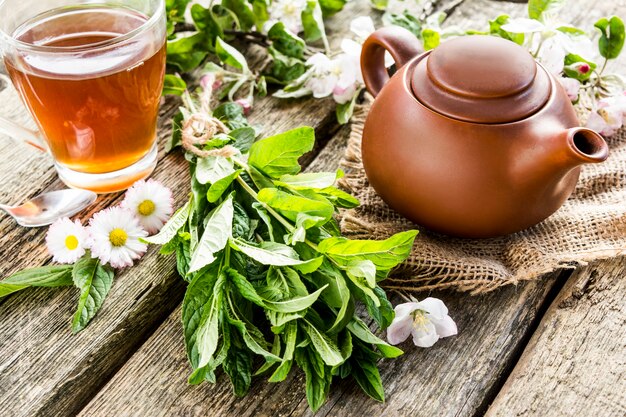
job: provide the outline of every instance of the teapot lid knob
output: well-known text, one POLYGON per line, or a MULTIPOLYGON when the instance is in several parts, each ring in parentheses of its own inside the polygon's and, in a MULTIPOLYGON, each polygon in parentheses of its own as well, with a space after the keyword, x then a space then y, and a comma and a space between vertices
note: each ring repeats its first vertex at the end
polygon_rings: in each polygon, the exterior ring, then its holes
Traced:
POLYGON ((481 36, 477 35, 453 39, 444 43, 419 62, 415 68, 411 82, 413 92, 422 103, 434 110, 453 118, 478 123, 505 123, 523 119, 538 111, 547 101, 551 94, 550 78, 543 68, 539 67, 528 52, 513 42, 493 36, 481 36))

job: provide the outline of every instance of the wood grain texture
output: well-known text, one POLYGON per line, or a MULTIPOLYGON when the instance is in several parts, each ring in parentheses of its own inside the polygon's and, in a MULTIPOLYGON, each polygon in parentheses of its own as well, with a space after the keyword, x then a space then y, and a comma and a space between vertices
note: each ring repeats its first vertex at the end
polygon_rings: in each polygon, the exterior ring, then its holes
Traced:
POLYGON ((618 258, 613 260, 592 265, 574 273, 546 313, 518 363, 487 413, 487 417, 532 416, 626 416, 626 258, 618 258))

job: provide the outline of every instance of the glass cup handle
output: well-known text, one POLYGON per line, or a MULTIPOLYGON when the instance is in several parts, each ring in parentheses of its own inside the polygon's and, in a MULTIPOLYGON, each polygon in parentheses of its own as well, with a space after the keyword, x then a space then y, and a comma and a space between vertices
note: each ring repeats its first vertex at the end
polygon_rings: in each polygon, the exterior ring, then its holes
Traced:
MULTIPOLYGON (((19 125, 1 116, 0 117, 0 133, 6 135, 15 140, 22 141, 30 145, 43 152, 48 153, 48 148, 39 131, 26 128, 19 125)), ((0 84, 4 83, 8 87, 11 83, 10 78, 0 72, 0 84)))

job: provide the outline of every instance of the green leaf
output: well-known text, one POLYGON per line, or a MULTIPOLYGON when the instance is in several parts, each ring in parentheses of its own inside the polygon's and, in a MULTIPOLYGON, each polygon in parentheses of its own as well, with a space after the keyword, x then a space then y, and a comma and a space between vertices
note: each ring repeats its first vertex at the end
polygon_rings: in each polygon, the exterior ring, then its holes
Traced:
POLYGON ((240 175, 243 170, 237 170, 211 184, 211 185, 207 193, 207 199, 210 203, 214 203, 218 201, 234 180, 240 175))
POLYGON ((611 16, 609 19, 603 18, 597 21, 594 26, 601 31, 601 36, 599 40, 599 51, 602 56, 607 59, 616 59, 620 54, 623 48, 625 39, 625 29, 623 21, 618 16, 611 16))
POLYGON ((318 268, 324 258, 320 257, 305 261, 301 260, 297 258, 297 254, 293 255, 286 252, 278 252, 279 248, 288 249, 294 251, 288 246, 270 242, 264 242, 259 246, 255 246, 247 242, 240 239, 230 239, 230 245, 233 249, 243 253, 258 262, 264 265, 283 266, 291 266, 305 273, 309 273, 318 268))
POLYGON ((337 345, 327 336, 314 326, 309 323, 304 328, 310 338, 313 345, 324 362, 329 366, 336 366, 344 362, 344 359, 337 345))
POLYGON ((317 299, 326 286, 324 286, 313 293, 302 297, 297 297, 280 301, 274 301, 268 300, 260 296, 253 285, 243 276, 233 269, 228 269, 227 274, 237 288, 239 292, 244 298, 265 309, 282 313, 293 313, 303 311, 312 305, 317 299))
POLYGON ((395 316, 395 313, 392 305, 387 298, 384 290, 380 286, 376 286, 372 290, 378 301, 376 303, 367 296, 361 298, 357 296, 362 301, 365 303, 367 310, 371 317, 374 318, 379 327, 383 329, 387 328, 391 323, 395 316))
POLYGON ((433 49, 440 45, 440 41, 441 35, 436 29, 426 28, 422 30, 421 36, 423 42, 423 46, 426 51, 433 49))
POLYGON ((295 190, 310 189, 322 189, 333 186, 338 178, 343 177, 343 172, 339 169, 336 173, 330 172, 302 173, 295 175, 289 175, 291 174, 284 175, 278 180, 273 182, 278 186, 290 188, 295 190))
POLYGON ((222 0, 221 5, 230 10, 234 12, 237 16, 239 21, 240 27, 243 32, 249 31, 255 24, 255 17, 252 9, 249 3, 245 0, 222 0))
POLYGON ((272 47, 286 56, 294 58, 303 59, 306 45, 304 40, 299 37, 288 30, 282 22, 276 22, 270 29, 267 34, 270 41, 272 41, 272 47))
POLYGON ((266 301, 265 304, 267 309, 278 312, 283 313, 290 313, 299 312, 304 310, 312 305, 319 297, 323 290, 328 286, 324 285, 316 291, 306 296, 301 297, 297 297, 286 300, 280 301, 266 301))
POLYGON ((268 382, 280 382, 286 379, 291 369, 295 350, 298 331, 297 333, 298 326, 294 323, 290 323, 285 326, 284 339, 286 347, 282 362, 271 376, 268 382))
POLYGON ((302 11, 301 18, 304 30, 304 39, 308 42, 313 42, 326 37, 325 28, 321 9, 317 0, 309 0, 305 9, 302 11))
POLYGON ((374 344, 385 358, 394 358, 403 354, 402 350, 394 346, 388 344, 373 334, 364 322, 356 317, 347 324, 347 329, 357 338, 367 343, 374 344))
POLYGON ((258 194, 258 200, 266 204, 276 210, 288 219, 295 222, 297 220, 299 213, 304 213, 310 216, 315 217, 322 218, 322 222, 317 223, 321 225, 331 218, 334 212, 334 207, 331 203, 324 199, 316 200, 291 194, 274 188, 263 188, 258 194))
POLYGON ((266 70, 265 74, 268 81, 284 85, 296 80, 306 72, 306 66, 304 61, 299 58, 290 57, 270 46, 267 51, 273 59, 271 65, 266 70))
POLYGON ((242 336, 237 335, 233 337, 239 346, 235 349, 230 349, 230 350, 223 364, 223 369, 230 378, 234 394, 240 397, 245 395, 249 390, 251 382, 252 368, 252 356, 249 350, 243 348, 243 344, 237 339, 242 336))
POLYGON ((247 62, 244 56, 232 46, 228 44, 219 37, 217 37, 215 49, 217 55, 222 62, 230 66, 241 70, 245 74, 250 72, 247 62))
POLYGON ((528 0, 528 15, 531 19, 540 20, 544 18, 546 13, 553 13, 557 11, 563 6, 565 0, 528 0))
POLYGON ((380 10, 384 10, 387 8, 389 1, 390 0, 370 0, 370 2, 375 9, 380 10))
POLYGON ((184 37, 167 42, 167 64, 175 67, 182 72, 188 72, 198 67, 208 54, 209 49, 209 45, 204 34, 199 33, 190 36, 184 37))
POLYGON ((183 228, 189 217, 191 206, 189 200, 184 206, 177 210, 161 229, 158 234, 141 239, 143 241, 147 243, 154 244, 163 245, 171 241, 177 234, 180 229, 183 228))
POLYGON ((209 50, 214 47, 217 37, 222 37, 224 36, 222 23, 219 20, 219 16, 210 9, 202 7, 199 3, 194 3, 190 9, 190 13, 196 27, 204 39, 205 47, 209 50))
POLYGON ((373 289, 376 285, 376 266, 371 260, 363 259, 356 259, 348 263, 346 271, 350 275, 357 277, 364 278, 369 286, 373 289))
POLYGON ((320 6, 325 16, 330 16, 342 10, 347 2, 349 0, 319 0, 320 6))
POLYGON ((222 307, 222 299, 223 301, 222 289, 225 279, 223 274, 220 274, 213 288, 213 293, 208 302, 203 306, 202 315, 195 330, 195 344, 192 348, 197 352, 197 367, 201 368, 205 366, 209 363, 217 349, 219 336, 219 312, 222 307))
POLYGON ((512 41, 519 45, 523 44, 525 36, 523 33, 512 33, 500 28, 504 25, 508 23, 510 19, 510 15, 501 15, 493 20, 489 20, 489 33, 512 41))
POLYGON ((250 127, 243 127, 231 131, 228 135, 235 139, 233 146, 243 153, 247 153, 248 152, 256 137, 256 133, 254 129, 250 127))
MULTIPOLYGON (((390 13, 385 13, 383 16, 383 23, 386 25, 400 26, 408 30, 416 36, 416 37, 421 39, 422 23, 419 19, 412 14, 409 10, 405 10, 402 14, 390 13)), ((385 8, 387 5, 387 0, 373 0, 379 3, 384 3, 385 8)))
POLYGON ((286 174, 296 174, 300 172, 301 168, 298 162, 299 157, 312 150, 315 142, 314 130, 310 127, 302 127, 257 141, 251 146, 248 163, 272 178, 277 179, 286 174))
POLYGON ((0 298, 29 287, 52 287, 69 286, 73 284, 72 275, 73 265, 51 265, 37 268, 22 270, 8 277, 0 282, 0 298))
POLYGON ((236 103, 232 102, 228 102, 220 105, 213 110, 213 116, 226 124, 229 128, 234 130, 241 128, 248 127, 247 119, 244 114, 242 106, 236 103))
POLYGON ((215 209, 208 219, 204 232, 196 248, 194 248, 190 263, 189 273, 194 272, 213 262, 216 257, 216 253, 223 250, 232 234, 232 228, 234 211, 232 197, 230 195, 226 200, 215 209))
POLYGON ((353 362, 351 373, 350 373, 365 393, 372 398, 378 401, 383 402, 385 398, 382 382, 378 368, 375 354, 366 351, 370 349, 362 347, 356 351, 353 362))
POLYGON ((358 199, 347 193, 334 187, 329 187, 321 190, 318 190, 318 194, 323 196, 330 201, 337 207, 346 208, 353 208, 359 206, 360 203, 358 199))
POLYGON ((226 177, 232 175, 235 171, 233 167, 233 162, 226 158, 221 156, 208 156, 203 158, 198 158, 195 174, 197 181, 201 184, 205 184, 209 183, 213 184, 226 177))
POLYGON ((258 28, 262 28, 264 23, 269 19, 268 8, 268 0, 252 0, 253 14, 255 18, 255 26, 258 28))
POLYGON ((376 265, 377 269, 388 270, 393 268, 404 261, 410 253, 415 238, 418 232, 414 230, 399 233, 383 241, 361 240, 350 240, 340 237, 334 237, 323 240, 318 247, 319 252, 328 255, 336 262, 343 266, 348 266, 353 260, 370 260, 376 265))
POLYGON ((221 294, 221 289, 225 281, 225 276, 220 272, 218 263, 214 263, 210 267, 205 269, 194 275, 193 279, 188 286, 185 295, 182 306, 182 319, 186 349, 188 358, 194 370, 199 368, 199 354, 200 348, 197 342, 197 332, 202 321, 211 307, 211 303, 214 299, 214 294, 221 294), (215 291, 216 284, 218 289, 215 291))
POLYGON ((102 265, 99 260, 91 257, 90 253, 86 253, 81 259, 76 262, 72 271, 72 276, 74 284, 81 292, 79 299, 77 310, 73 318, 72 325, 72 332, 76 333, 84 329, 100 308, 110 289, 113 281, 114 273, 110 267, 102 265))
POLYGON ((166 74, 164 78, 163 92, 161 93, 164 95, 175 95, 180 96, 187 90, 187 86, 184 80, 177 74, 166 74))
POLYGON ((337 120, 339 124, 343 125, 347 124, 350 120, 352 118, 356 101, 360 94, 361 90, 359 88, 355 93, 351 99, 345 103, 337 104, 336 109, 336 114, 337 120))
POLYGON ((297 349, 295 356, 296 361, 300 367, 305 372, 306 380, 306 394, 308 403, 313 412, 317 411, 325 402, 329 392, 332 375, 329 372, 321 375, 317 369, 321 368, 323 370, 323 363, 319 364, 316 361, 322 362, 317 353, 307 347, 297 349))
POLYGON ((567 25, 562 25, 557 28, 557 30, 561 32, 569 35, 578 36, 586 36, 587 34, 585 31, 579 28, 573 26, 567 25))

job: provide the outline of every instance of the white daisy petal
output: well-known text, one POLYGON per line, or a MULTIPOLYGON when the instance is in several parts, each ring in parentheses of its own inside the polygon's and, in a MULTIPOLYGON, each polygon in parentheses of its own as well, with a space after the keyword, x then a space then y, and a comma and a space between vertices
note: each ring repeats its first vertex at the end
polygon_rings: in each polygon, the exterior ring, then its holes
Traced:
POLYGON ((65 263, 70 264, 75 262, 84 255, 89 241, 87 229, 77 220, 72 222, 69 218, 65 217, 58 220, 50 226, 46 238, 46 244, 49 252, 53 257, 53 261, 60 263, 65 263))
POLYGON ((133 265, 133 260, 139 259, 144 254, 147 249, 147 245, 138 240, 149 235, 141 226, 138 220, 131 211, 122 207, 112 207, 96 213, 90 221, 91 243, 91 253, 94 258, 99 258, 103 264, 109 264, 115 268, 120 268, 133 265))
POLYGON ((132 212, 137 218, 142 227, 151 234, 157 233, 169 218, 173 211, 173 199, 171 190, 157 181, 151 179, 146 181, 142 180, 135 183, 132 187, 127 190, 124 201, 120 205, 132 212))

